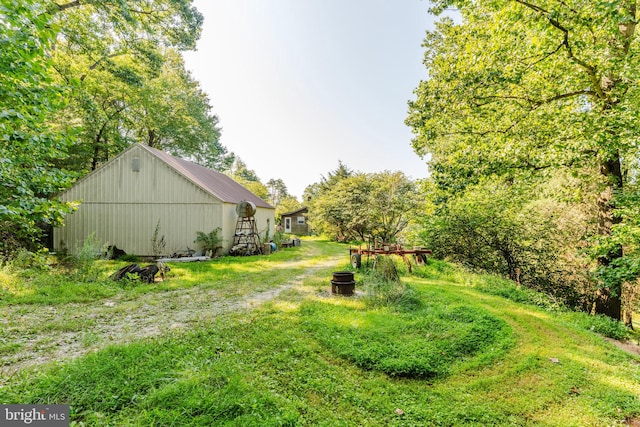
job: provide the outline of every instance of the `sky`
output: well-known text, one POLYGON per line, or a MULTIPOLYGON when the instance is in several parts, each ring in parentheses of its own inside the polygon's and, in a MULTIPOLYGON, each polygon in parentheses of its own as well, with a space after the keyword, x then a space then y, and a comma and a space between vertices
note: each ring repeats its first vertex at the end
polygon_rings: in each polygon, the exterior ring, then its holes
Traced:
POLYGON ((290 194, 300 198, 308 185, 318 182, 342 163, 352 170, 362 172, 401 171, 414 180, 428 176, 427 164, 411 148, 412 131, 404 123, 408 110, 408 101, 415 98, 413 91, 428 74, 422 62, 424 51, 421 45, 427 29, 432 29, 435 18, 428 13, 429 2, 419 0, 194 0, 194 5, 204 16, 203 31, 196 50, 184 54, 186 66, 207 94, 222 129, 220 143, 243 160, 265 184, 271 179, 282 179, 290 194))

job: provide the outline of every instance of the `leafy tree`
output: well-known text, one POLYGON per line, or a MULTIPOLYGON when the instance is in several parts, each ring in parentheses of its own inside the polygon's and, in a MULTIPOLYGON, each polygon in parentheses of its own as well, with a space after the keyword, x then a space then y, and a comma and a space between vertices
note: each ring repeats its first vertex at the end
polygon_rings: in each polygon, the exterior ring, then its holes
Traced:
POLYGON ((369 215, 372 219, 371 232, 372 236, 385 242, 395 242, 397 238, 417 216, 422 205, 422 197, 415 182, 411 181, 401 172, 392 172, 387 171, 370 175, 372 185, 369 197, 369 215))
POLYGON ((372 190, 372 184, 365 174, 359 173, 335 181, 331 187, 326 186, 324 191, 311 201, 310 212, 312 224, 319 233, 331 236, 339 241, 356 240, 366 241, 372 227, 368 213, 370 200, 369 195, 372 190))
POLYGON ((265 201, 269 199, 269 191, 265 185, 259 179, 255 171, 249 169, 244 161, 238 157, 234 157, 234 162, 231 169, 226 173, 232 178, 253 193, 265 201))
POLYGON ((0 184, 0 252, 7 254, 18 246, 32 247, 40 232, 40 224, 55 224, 73 207, 48 197, 69 185, 70 173, 54 168, 53 160, 65 156, 67 141, 48 125, 47 118, 61 109, 64 101, 65 88, 56 84, 51 77, 51 62, 46 53, 55 38, 56 33, 49 16, 37 1, 25 1, 20 2, 3 0, 0 4, 0 184))
MULTIPOLYGON (((590 185, 597 184, 597 237, 607 239, 615 223, 613 195, 623 190, 625 159, 636 158, 637 101, 640 89, 636 84, 640 70, 635 40, 636 2, 613 2, 601 0, 574 0, 559 2, 547 0, 526 1, 522 0, 437 1, 433 11, 439 12, 448 7, 457 7, 462 19, 459 24, 449 19, 440 20, 435 31, 427 33, 425 62, 430 76, 416 89, 417 99, 410 103, 410 114, 406 122, 415 130, 414 149, 421 155, 430 154, 436 182, 451 194, 477 182, 480 175, 498 175, 507 181, 516 179, 524 169, 543 175, 559 168, 568 168, 590 185)), ((595 310, 615 318, 620 318, 620 283, 607 283, 600 290, 595 310)), ((598 256, 601 267, 614 267, 614 261, 623 255, 621 246, 613 245, 608 253, 598 256)))
POLYGON ((278 206, 281 200, 289 196, 287 188, 283 180, 281 179, 270 179, 266 185, 269 192, 269 196, 268 201, 274 206, 278 206))
POLYGON ((137 140, 144 141, 147 145, 155 147, 181 157, 191 158, 198 163, 216 170, 223 171, 229 168, 233 159, 219 142, 220 133, 217 116, 211 114, 211 108, 208 97, 199 87, 198 82, 194 80, 186 70, 181 55, 174 50, 166 50, 163 56, 164 62, 159 75, 146 81, 141 89, 135 92, 136 98, 131 103, 127 116, 137 140))
MULTIPOLYGON (((411 219, 417 216, 421 198, 418 192, 417 185, 400 172, 384 172, 373 174, 355 173, 350 171, 343 174, 329 174, 329 178, 322 182, 319 190, 310 201, 310 221, 318 232, 331 236, 338 240, 355 240, 366 241, 370 239, 387 242, 395 242, 400 234, 404 231, 411 219)), ((343 164, 337 171, 347 171, 343 164)))
MULTIPOLYGON (((435 257, 448 258, 472 269, 490 272, 508 277, 520 284, 542 291, 574 307, 587 307, 589 302, 582 291, 588 289, 588 283, 580 275, 580 267, 589 261, 582 258, 580 264, 565 257, 564 245, 577 244, 580 234, 569 220, 572 213, 565 205, 550 199, 531 199, 529 186, 534 186, 538 192, 545 192, 539 184, 529 183, 520 187, 489 178, 466 188, 465 192, 450 197, 447 204, 441 206, 431 215, 424 218, 422 237, 429 248, 433 249, 435 257), (573 274, 572 281, 567 280, 569 273, 573 274)), ((431 192, 438 192, 433 186, 431 192)))
POLYGON ((179 50, 193 48, 200 31, 202 17, 190 4, 191 0, 163 0, 151 2, 124 1, 117 4, 87 1, 76 1, 53 7, 55 18, 61 22, 61 30, 53 53, 56 69, 61 77, 74 88, 69 107, 60 119, 60 124, 77 122, 82 124, 83 131, 73 148, 68 164, 79 170, 93 169, 134 142, 142 142, 218 170, 228 169, 232 160, 219 141, 218 117, 212 115, 209 100, 185 69, 179 50))
POLYGON ((292 212, 302 208, 303 206, 297 198, 291 195, 287 195, 279 200, 275 211, 276 223, 280 223, 281 215, 284 213, 292 212))
POLYGON ((324 190, 330 189, 333 185, 339 182, 344 179, 348 178, 354 175, 354 171, 349 168, 340 160, 338 167, 334 170, 329 172, 326 177, 323 176, 320 183, 320 187, 324 190))

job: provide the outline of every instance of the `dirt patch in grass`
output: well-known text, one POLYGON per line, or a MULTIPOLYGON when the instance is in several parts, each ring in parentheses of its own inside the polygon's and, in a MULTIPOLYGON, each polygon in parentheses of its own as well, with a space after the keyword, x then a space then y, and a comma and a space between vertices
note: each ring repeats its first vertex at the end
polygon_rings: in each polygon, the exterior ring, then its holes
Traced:
POLYGON ((3 307, 3 315, 0 321, 0 385, 9 381, 10 377, 24 368, 57 361, 65 361, 103 348, 109 345, 128 343, 145 338, 164 335, 176 330, 181 330, 199 322, 214 321, 217 316, 227 312, 250 309, 278 297, 280 293, 301 283, 305 279, 319 270, 332 267, 343 261, 342 257, 315 264, 303 273, 272 289, 237 298, 224 297, 217 291, 203 289, 199 287, 143 295, 133 300, 127 300, 120 297, 87 304, 69 304, 62 306, 20 305, 3 307))
POLYGON ((640 427, 640 418, 628 418, 625 420, 625 424, 629 426, 636 427, 640 427))
MULTIPOLYGON (((633 343, 629 341, 621 341, 609 338, 604 338, 609 342, 613 344, 620 349, 628 353, 633 355, 640 356, 640 345, 633 343)), ((640 427, 640 419, 637 425, 640 427)))

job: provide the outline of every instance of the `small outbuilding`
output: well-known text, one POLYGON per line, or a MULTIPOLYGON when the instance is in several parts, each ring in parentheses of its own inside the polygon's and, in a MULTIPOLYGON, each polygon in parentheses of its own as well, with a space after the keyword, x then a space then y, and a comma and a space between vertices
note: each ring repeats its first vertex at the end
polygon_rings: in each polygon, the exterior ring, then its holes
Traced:
POLYGON ((309 230, 307 221, 308 215, 308 210, 307 206, 302 208, 291 212, 281 214, 281 225, 284 232, 292 234, 299 236, 305 236, 309 234, 309 230))
POLYGON ((275 222, 275 208, 226 175, 142 144, 135 144, 99 168, 79 180, 69 189, 60 195, 60 200, 81 202, 77 210, 66 217, 64 226, 54 229, 54 250, 65 248, 73 250, 82 244, 92 233, 103 244, 113 245, 129 254, 143 256, 171 255, 199 249, 195 241, 198 230, 207 234, 219 228, 218 234, 223 240, 221 253, 227 253, 233 243, 238 217, 235 209, 240 202, 247 201, 255 205, 255 225, 262 239, 273 235, 275 222))

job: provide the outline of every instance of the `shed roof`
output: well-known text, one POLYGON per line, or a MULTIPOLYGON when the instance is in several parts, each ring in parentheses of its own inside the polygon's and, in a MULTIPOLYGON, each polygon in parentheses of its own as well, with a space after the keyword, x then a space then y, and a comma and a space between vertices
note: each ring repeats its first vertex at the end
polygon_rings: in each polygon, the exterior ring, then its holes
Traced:
POLYGON ((210 169, 190 161, 175 157, 167 153, 143 144, 135 144, 148 152, 165 163, 177 172, 182 175, 207 192, 224 202, 229 203, 238 203, 242 201, 249 201, 255 204, 256 207, 273 208, 271 205, 226 175, 210 169))
POLYGON ((308 213, 308 209, 307 207, 303 207, 301 208, 296 210, 281 214, 281 217, 285 216, 289 216, 296 215, 302 213, 308 213))

